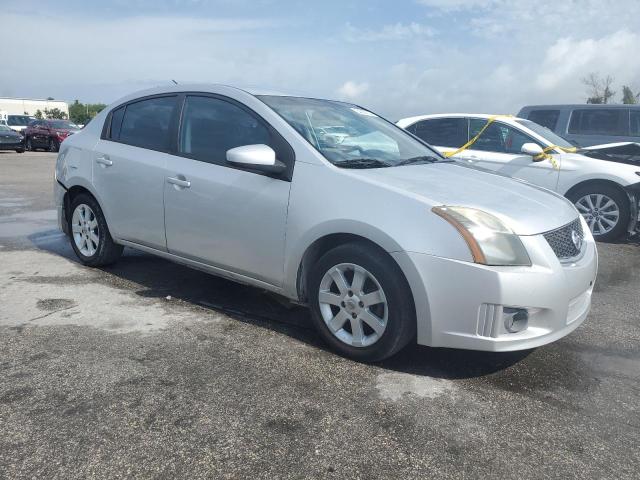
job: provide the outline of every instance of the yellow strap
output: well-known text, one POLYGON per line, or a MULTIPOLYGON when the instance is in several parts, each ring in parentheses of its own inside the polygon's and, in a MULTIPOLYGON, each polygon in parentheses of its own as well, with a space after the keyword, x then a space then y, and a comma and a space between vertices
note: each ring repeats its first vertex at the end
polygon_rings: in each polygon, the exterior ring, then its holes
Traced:
POLYGON ((555 158, 549 152, 553 150, 558 149, 566 153, 575 153, 578 149, 575 147, 562 147, 555 145, 550 145, 552 146, 545 147, 542 152, 534 157, 533 158, 534 161, 542 161, 548 159, 551 163, 554 169, 558 169, 559 171, 559 166, 555 158))
POLYGON ((468 149, 472 145, 475 143, 482 134, 497 118, 506 117, 512 117, 512 115, 494 115, 489 117, 487 122, 474 137, 462 146, 456 150, 451 152, 445 152, 444 155, 446 159, 468 149))
MULTIPOLYGON (((464 151, 474 144, 487 128, 497 119, 503 117, 514 117, 511 115, 494 115, 489 117, 487 122, 473 138, 456 150, 451 152, 444 152, 444 157, 448 158, 464 151)), ((548 159, 554 168, 559 170, 559 166, 555 158, 549 152, 555 149, 561 150, 567 153, 575 153, 578 149, 575 147, 562 147, 553 145, 544 148, 542 152, 534 157, 533 158, 534 161, 541 161, 548 159)))

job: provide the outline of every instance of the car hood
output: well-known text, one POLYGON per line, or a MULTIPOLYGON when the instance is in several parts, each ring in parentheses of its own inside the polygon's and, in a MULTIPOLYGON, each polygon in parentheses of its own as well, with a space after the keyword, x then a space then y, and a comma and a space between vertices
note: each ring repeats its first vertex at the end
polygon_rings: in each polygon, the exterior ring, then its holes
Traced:
POLYGON ((596 159, 620 163, 635 165, 640 165, 640 143, 636 142, 620 142, 618 143, 612 143, 587 147, 577 150, 581 154, 596 159))
POLYGON ((412 196, 426 203, 431 207, 441 205, 477 208, 498 217, 518 235, 534 235, 553 230, 569 223, 578 217, 578 212, 568 200, 550 191, 523 181, 499 175, 482 172, 450 162, 442 163, 372 169, 352 170, 353 173, 361 178, 412 196))

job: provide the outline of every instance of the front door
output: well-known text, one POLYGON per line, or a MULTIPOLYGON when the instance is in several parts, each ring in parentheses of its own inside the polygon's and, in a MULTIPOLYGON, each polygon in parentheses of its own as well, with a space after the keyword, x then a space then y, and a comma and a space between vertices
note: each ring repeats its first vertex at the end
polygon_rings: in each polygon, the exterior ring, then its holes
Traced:
POLYGON ((278 286, 282 284, 283 274, 285 233, 290 184, 287 178, 278 178, 234 167, 226 162, 226 151, 239 145, 266 144, 275 149, 278 158, 286 163, 293 161, 282 147, 282 140, 272 128, 245 107, 231 100, 215 96, 190 95, 185 98, 178 143, 178 154, 170 157, 167 164, 164 191, 167 248, 171 253, 278 286))

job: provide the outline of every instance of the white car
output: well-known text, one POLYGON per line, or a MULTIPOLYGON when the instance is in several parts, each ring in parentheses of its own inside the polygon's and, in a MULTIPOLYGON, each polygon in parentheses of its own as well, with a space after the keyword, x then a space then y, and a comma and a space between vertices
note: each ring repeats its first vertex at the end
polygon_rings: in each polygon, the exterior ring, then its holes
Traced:
POLYGON ((548 151, 550 158, 543 158, 542 150, 554 146, 573 150, 573 145, 548 129, 529 120, 508 116, 494 116, 483 114, 436 114, 418 116, 402 119, 396 123, 443 153, 455 151, 479 133, 489 120, 494 120, 470 147, 451 157, 461 160, 464 164, 521 179, 557 192, 571 200, 586 220, 596 240, 610 241, 636 229, 638 218, 638 200, 640 196, 640 163, 621 156, 598 155, 598 148, 594 147, 576 152, 567 152, 558 147, 548 151))
POLYGON ((597 268, 597 251, 588 227, 571 203, 559 195, 519 181, 469 169, 448 160, 404 130, 369 111, 352 104, 327 100, 257 93, 220 85, 180 85, 141 92, 121 99, 102 111, 85 128, 62 142, 55 170, 55 195, 59 221, 80 261, 91 267, 116 262, 124 245, 278 294, 310 307, 315 325, 326 342, 342 354, 362 360, 379 360, 394 354, 410 342, 433 346, 502 351, 532 348, 557 340, 575 329, 588 315, 597 268))

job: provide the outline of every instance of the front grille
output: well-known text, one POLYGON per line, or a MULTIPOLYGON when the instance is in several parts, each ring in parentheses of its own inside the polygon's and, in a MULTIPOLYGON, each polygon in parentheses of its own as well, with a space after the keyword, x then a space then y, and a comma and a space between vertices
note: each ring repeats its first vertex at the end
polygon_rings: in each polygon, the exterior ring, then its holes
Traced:
POLYGON ((545 238, 557 257, 561 260, 571 259, 578 256, 581 252, 581 248, 584 238, 584 234, 579 217, 572 222, 555 230, 550 231, 544 234, 545 238), (578 245, 574 241, 574 236, 577 241, 578 245))

